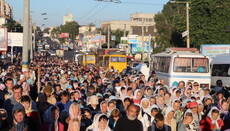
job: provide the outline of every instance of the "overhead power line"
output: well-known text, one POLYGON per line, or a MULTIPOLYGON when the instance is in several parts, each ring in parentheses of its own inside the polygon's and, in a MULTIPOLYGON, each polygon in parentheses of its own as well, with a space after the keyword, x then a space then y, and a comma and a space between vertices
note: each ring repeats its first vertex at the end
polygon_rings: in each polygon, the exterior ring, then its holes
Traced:
POLYGON ((132 4, 139 5, 143 5, 154 6, 152 5, 157 6, 161 6, 165 4, 159 4, 147 3, 143 3, 129 2, 121 2, 121 4, 132 4))
POLYGON ((100 2, 97 4, 92 8, 84 15, 81 17, 80 18, 82 19, 88 15, 90 13, 100 4, 102 3, 100 2))
MULTIPOLYGON (((106 8, 110 3, 108 3, 99 10, 92 15, 90 16, 88 20, 89 20, 94 16, 106 8)), ((83 22, 83 23, 87 21, 86 20, 84 21, 83 22)))

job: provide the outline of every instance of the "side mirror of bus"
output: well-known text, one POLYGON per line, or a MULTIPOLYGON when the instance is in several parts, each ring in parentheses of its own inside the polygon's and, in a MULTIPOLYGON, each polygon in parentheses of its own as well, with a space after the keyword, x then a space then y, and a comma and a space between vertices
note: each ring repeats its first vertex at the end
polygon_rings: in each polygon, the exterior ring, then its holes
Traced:
POLYGON ((228 70, 228 76, 230 76, 230 67, 228 70))

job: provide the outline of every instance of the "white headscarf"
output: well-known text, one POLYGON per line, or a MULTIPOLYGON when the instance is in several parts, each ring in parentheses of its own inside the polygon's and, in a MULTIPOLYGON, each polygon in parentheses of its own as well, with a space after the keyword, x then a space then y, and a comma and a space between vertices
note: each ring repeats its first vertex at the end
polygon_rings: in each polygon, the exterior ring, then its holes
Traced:
POLYGON ((137 99, 136 96, 138 92, 141 92, 143 96, 143 92, 139 89, 136 89, 134 95, 134 99, 137 99))
POLYGON ((89 96, 89 101, 88 105, 93 104, 97 104, 95 105, 99 104, 98 99, 99 98, 95 95, 94 95, 90 97, 89 96))
MULTIPOLYGON (((70 118, 74 119, 78 118, 78 120, 81 113, 80 112, 81 111, 80 108, 79 104, 78 104, 74 102, 70 105, 69 110, 69 114, 70 118), (76 117, 73 112, 73 107, 76 106, 77 106, 79 110, 79 111, 78 115, 76 117)), ((79 121, 80 121, 80 120, 79 119, 79 121)))
POLYGON ((213 125, 214 123, 216 125, 218 129, 220 128, 218 122, 217 122, 220 118, 220 112, 218 108, 214 106, 210 109, 210 110, 207 116, 211 119, 213 125), (219 115, 217 119, 215 120, 212 119, 212 111, 215 109, 219 111, 219 115))
POLYGON ((140 106, 144 112, 150 115, 151 113, 150 106, 150 102, 149 99, 145 98, 143 98, 140 103, 140 106), (149 106, 147 108, 143 108, 142 104, 145 100, 146 101, 149 103, 149 106))
MULTIPOLYGON (((99 121, 100 117, 104 115, 104 114, 99 114, 95 120, 94 118, 95 122, 94 123, 93 121, 94 125, 93 131, 99 131, 99 127, 98 127, 99 125, 99 121)), ((107 124, 104 131, 111 131, 111 130, 108 125, 109 124, 109 120, 108 119, 107 124)), ((107 115, 105 115, 105 116, 106 116, 107 115)))
POLYGON ((170 106, 166 108, 165 116, 167 119, 167 115, 171 112, 173 111, 174 113, 174 109, 170 106))

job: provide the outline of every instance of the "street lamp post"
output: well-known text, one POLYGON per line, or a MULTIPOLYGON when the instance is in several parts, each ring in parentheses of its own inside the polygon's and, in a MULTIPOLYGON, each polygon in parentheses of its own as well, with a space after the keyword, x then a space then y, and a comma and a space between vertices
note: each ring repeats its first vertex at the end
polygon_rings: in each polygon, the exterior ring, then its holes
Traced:
POLYGON ((141 36, 142 40, 142 58, 141 56, 142 59, 142 63, 144 60, 144 49, 145 45, 144 40, 144 21, 142 21, 142 38, 141 36))
POLYGON ((28 59, 28 55, 29 39, 29 29, 30 21, 29 23, 30 19, 29 21, 30 17, 30 0, 24 0, 24 17, 23 32, 23 47, 22 62, 22 71, 28 71, 28 66, 29 64, 28 59))
POLYGON ((190 38, 189 23, 189 10, 190 6, 189 8, 189 2, 175 1, 170 1, 170 3, 182 4, 186 4, 186 27, 187 37, 186 38, 187 48, 190 48, 190 38))

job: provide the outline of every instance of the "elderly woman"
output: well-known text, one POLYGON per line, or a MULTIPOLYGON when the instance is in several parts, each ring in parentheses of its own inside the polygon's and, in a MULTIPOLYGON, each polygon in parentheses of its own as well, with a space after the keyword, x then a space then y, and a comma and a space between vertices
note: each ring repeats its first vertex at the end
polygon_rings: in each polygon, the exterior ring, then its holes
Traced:
POLYGON ((175 119, 174 120, 174 116, 175 112, 174 109, 170 106, 166 108, 165 117, 165 124, 171 127, 171 131, 176 131, 177 123, 175 119))

